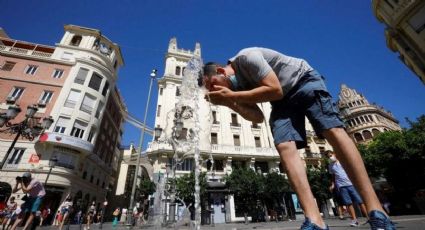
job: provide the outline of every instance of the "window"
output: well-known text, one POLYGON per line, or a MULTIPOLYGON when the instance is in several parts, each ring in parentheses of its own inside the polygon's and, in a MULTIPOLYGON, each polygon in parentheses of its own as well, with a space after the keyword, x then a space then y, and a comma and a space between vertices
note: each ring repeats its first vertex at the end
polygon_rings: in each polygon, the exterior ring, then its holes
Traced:
POLYGON ((12 153, 7 162, 9 164, 19 164, 22 157, 26 149, 24 148, 14 148, 12 151, 12 153))
POLYGON ((375 128, 373 129, 372 130, 373 136, 375 136, 379 134, 381 132, 377 129, 375 128))
POLYGON ((76 104, 79 100, 80 96, 80 92, 75 90, 71 90, 70 94, 69 94, 67 99, 64 105, 66 107, 70 108, 74 108, 76 104))
POLYGON ((260 137, 256 136, 257 137, 254 137, 255 142, 255 146, 258 148, 259 148, 263 147, 261 146, 261 142, 260 137))
POLYGON ((366 122, 370 122, 369 118, 368 117, 368 116, 363 117, 365 118, 366 122))
POLYGON ((177 66, 175 71, 175 75, 180 75, 181 71, 181 67, 177 66))
POLYGON ((363 141, 363 136, 359 133, 354 133, 354 137, 357 143, 358 142, 359 142, 363 141))
POLYGON ((217 121, 217 112, 216 111, 212 111, 213 123, 214 124, 219 124, 219 121, 217 121))
POLYGON ((97 118, 99 118, 101 112, 102 112, 104 105, 105 104, 101 101, 100 101, 96 111, 95 116, 97 118))
POLYGON ((78 138, 82 138, 84 134, 85 130, 87 126, 87 123, 86 123, 76 120, 72 129, 70 135, 78 138))
POLYGON ((185 171, 192 171, 193 167, 193 159, 184 159, 182 164, 178 164, 176 167, 176 170, 185 171))
POLYGON ((372 139, 372 133, 368 130, 364 130, 362 133, 365 139, 365 140, 372 139))
POLYGON ((102 76, 101 76, 98 74, 97 73, 93 73, 88 86, 93 89, 97 91, 99 90, 102 80, 102 76))
POLYGON ((9 61, 5 61, 5 62, 2 67, 1 70, 6 71, 11 71, 15 65, 17 63, 9 61))
POLYGON ((12 91, 9 94, 7 98, 7 102, 9 102, 13 103, 20 98, 24 90, 24 88, 20 87, 13 87, 12 91))
POLYGON ((159 94, 162 95, 163 93, 163 88, 159 88, 159 94))
POLYGON ((373 122, 374 121, 372 116, 370 115, 368 115, 369 119, 373 122))
POLYGON ((75 83, 79 84, 84 85, 85 80, 89 70, 88 69, 80 68, 74 81, 75 83))
POLYGON ((59 117, 58 122, 57 120, 56 125, 54 129, 54 132, 59 133, 64 133, 66 129, 66 128, 68 125, 70 119, 62 117, 59 117))
POLYGON ((324 154, 325 150, 325 147, 321 146, 319 146, 319 152, 322 154, 324 154))
POLYGON ((34 65, 28 65, 25 70, 25 73, 30 75, 34 75, 38 68, 38 66, 34 65))
POLYGON ((233 135, 234 145, 236 146, 240 146, 240 139, 239 135, 233 135))
POLYGON ((179 96, 181 95, 180 91, 180 87, 176 87, 176 94, 174 95, 179 96))
POLYGON ((84 97, 83 101, 81 105, 80 110, 85 112, 89 114, 91 114, 94 108, 96 100, 96 98, 88 94, 87 93, 84 97))
POLYGON ((43 92, 39 100, 38 105, 42 107, 46 106, 47 103, 49 103, 52 97, 53 93, 52 91, 43 91, 43 92))
POLYGON ((70 45, 75 46, 79 46, 81 42, 82 38, 82 36, 78 35, 74 35, 71 41, 70 45))
POLYGON ((261 127, 257 124, 259 123, 256 123, 252 122, 252 126, 250 127, 254 128, 258 128, 257 129, 261 127))
POLYGON ((361 116, 360 119, 362 123, 365 123, 365 118, 364 120, 363 116, 361 116))
POLYGON ((218 144, 217 133, 211 133, 211 144, 218 144))
POLYGON ((61 78, 63 74, 64 71, 60 69, 55 69, 53 72, 52 77, 55 78, 61 78))
POLYGON ((159 117, 161 112, 161 105, 158 105, 157 111, 157 115, 155 116, 159 117))
POLYGON ((416 14, 411 17, 409 21, 409 24, 416 33, 420 34, 425 28, 425 6, 423 6, 420 10, 416 12, 416 14))
POLYGON ((109 89, 109 83, 110 82, 106 81, 102 91, 102 95, 105 96, 106 96, 107 93, 109 89))
POLYGON ((89 133, 87 140, 88 142, 92 142, 95 132, 95 128, 93 127, 92 127, 89 133))
POLYGON ((238 124, 238 122, 237 115, 234 113, 232 113, 231 115, 231 119, 232 123, 231 121, 231 126, 240 126, 240 124, 238 124))

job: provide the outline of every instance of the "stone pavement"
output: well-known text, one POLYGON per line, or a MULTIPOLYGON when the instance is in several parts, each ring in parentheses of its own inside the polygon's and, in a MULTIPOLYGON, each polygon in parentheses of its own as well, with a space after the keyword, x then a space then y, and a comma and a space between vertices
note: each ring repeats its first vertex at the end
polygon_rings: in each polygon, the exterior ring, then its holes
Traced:
MULTIPOLYGON (((299 229, 303 221, 301 219, 296 221, 263 222, 257 223, 250 223, 246 225, 242 223, 217 224, 213 227, 209 225, 202 225, 200 230, 246 230, 250 229, 261 230, 294 230, 299 229)), ((425 230, 425 215, 416 215, 414 216, 401 216, 391 217, 394 223, 396 223, 397 229, 416 230, 425 230)), ((349 227, 350 219, 342 220, 331 218, 326 220, 326 222, 332 230, 343 230, 366 229, 370 229, 369 224, 361 225, 367 221, 363 218, 359 218, 360 226, 358 227, 349 227)), ((157 227, 153 226, 141 225, 143 226, 133 227, 132 230, 147 229, 151 230, 164 229, 168 229, 189 230, 191 227, 186 226, 175 228, 157 227)), ((111 223, 103 223, 102 230, 124 230, 129 229, 125 226, 118 226, 114 229, 111 223)), ((37 229, 44 230, 56 230, 59 228, 50 226, 48 227, 42 227, 37 229)), ((71 225, 69 230, 79 230, 81 226, 75 225, 71 225)), ((90 230, 99 230, 101 227, 95 224, 91 226, 90 230)), ((82 226, 80 230, 84 230, 84 226, 82 226)), ((62 230, 67 230, 65 226, 62 230)))

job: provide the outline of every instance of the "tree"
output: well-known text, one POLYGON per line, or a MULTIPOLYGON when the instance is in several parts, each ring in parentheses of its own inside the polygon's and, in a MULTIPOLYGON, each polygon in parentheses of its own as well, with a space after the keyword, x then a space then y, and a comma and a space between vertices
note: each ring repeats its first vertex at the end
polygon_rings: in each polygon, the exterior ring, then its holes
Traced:
POLYGON ((329 188, 331 184, 330 177, 326 167, 315 168, 308 165, 307 170, 307 177, 313 194, 316 199, 317 202, 320 209, 324 213, 328 213, 323 210, 327 207, 326 204, 326 200, 330 198, 331 196, 331 192, 330 194, 329 188))
POLYGON ((149 197, 148 196, 153 194, 156 190, 156 184, 150 180, 145 178, 140 182, 138 189, 139 193, 139 195, 145 199, 149 197))
POLYGON ((363 146, 358 147, 361 152, 367 169, 371 177, 382 177, 386 178, 388 182, 394 189, 394 200, 404 203, 414 196, 417 191, 425 188, 425 158, 425 115, 423 115, 415 122, 408 120, 411 128, 400 131, 390 131, 382 133, 375 137, 371 143, 367 147, 363 146))
POLYGON ((248 213, 256 208, 257 204, 257 200, 261 200, 260 198, 264 191, 264 180, 262 180, 262 175, 257 173, 250 168, 242 168, 236 169, 229 175, 225 179, 228 187, 230 191, 234 194, 235 198, 235 204, 236 208, 240 210, 244 215, 245 219, 245 223, 248 223, 248 213))
POLYGON ((286 198, 284 197, 286 193, 291 192, 291 189, 288 181, 283 175, 276 172, 271 172, 265 176, 265 185, 264 200, 268 208, 277 211, 276 209, 278 209, 279 210, 282 206, 282 202, 283 204, 284 209, 286 216, 288 213, 286 203, 284 199, 286 198))
MULTIPOLYGON (((191 174, 187 174, 175 179, 176 191, 176 195, 181 199, 187 204, 194 203, 195 199, 194 195, 195 191, 195 176, 193 172, 189 173, 191 174)), ((200 185, 200 193, 201 201, 202 201, 207 198, 206 197, 206 190, 207 186, 206 173, 204 173, 206 172, 200 173, 200 179, 199 177, 200 185)), ((171 184, 174 181, 170 181, 171 184)))

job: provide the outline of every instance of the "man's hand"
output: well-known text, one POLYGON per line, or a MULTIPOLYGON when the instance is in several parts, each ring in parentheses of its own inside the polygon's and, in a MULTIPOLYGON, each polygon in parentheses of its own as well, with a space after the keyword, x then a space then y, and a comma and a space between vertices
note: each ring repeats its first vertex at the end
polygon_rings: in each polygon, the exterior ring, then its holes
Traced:
POLYGON ((228 88, 223 86, 215 85, 214 84, 212 91, 208 92, 206 95, 206 99, 208 100, 212 103, 218 105, 223 105, 228 106, 232 104, 233 102, 232 98, 234 94, 234 92, 228 88))

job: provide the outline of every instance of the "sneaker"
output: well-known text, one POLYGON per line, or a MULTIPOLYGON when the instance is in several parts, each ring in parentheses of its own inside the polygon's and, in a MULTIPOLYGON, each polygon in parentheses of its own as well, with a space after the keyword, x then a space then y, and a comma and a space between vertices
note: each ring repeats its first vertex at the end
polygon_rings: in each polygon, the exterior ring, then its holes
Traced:
POLYGON ((352 220, 350 224, 351 227, 358 227, 359 226, 359 222, 356 220, 352 220))
POLYGON ((374 210, 369 213, 369 223, 371 227, 372 230, 396 230, 396 228, 394 224, 390 219, 390 218, 383 213, 383 212, 375 210, 374 210))
POLYGON ((311 222, 309 218, 306 217, 304 222, 301 227, 300 230, 329 230, 329 226, 328 228, 327 224, 325 228, 321 228, 315 224, 311 222))

